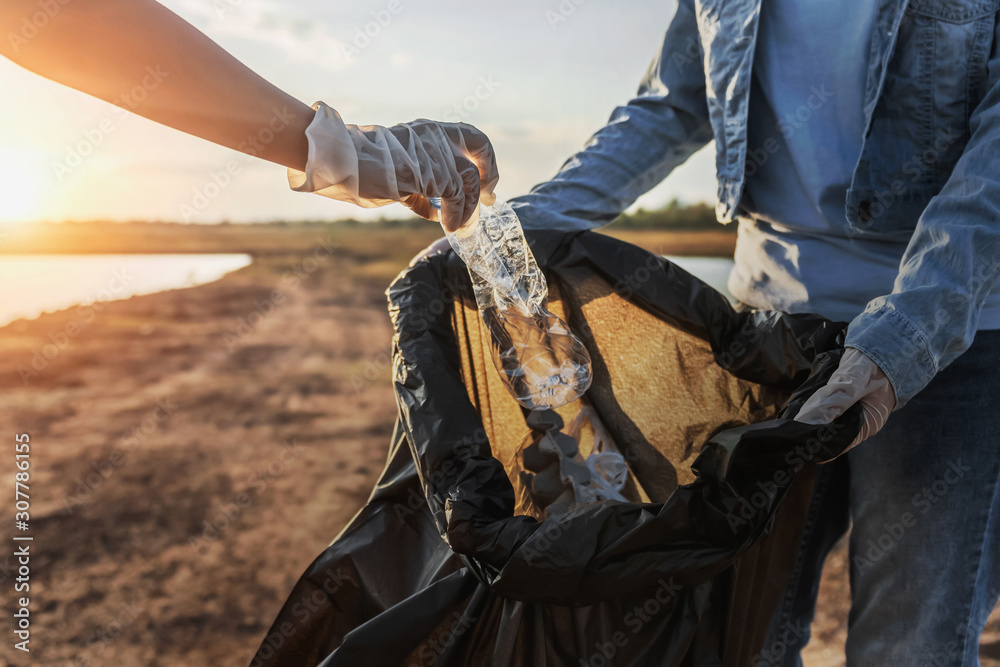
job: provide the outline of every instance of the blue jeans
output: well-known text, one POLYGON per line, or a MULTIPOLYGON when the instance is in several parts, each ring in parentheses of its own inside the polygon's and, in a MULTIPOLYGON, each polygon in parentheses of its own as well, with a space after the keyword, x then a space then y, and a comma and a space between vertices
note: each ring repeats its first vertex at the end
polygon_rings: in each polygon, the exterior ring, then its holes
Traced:
POLYGON ((847 454, 820 468, 796 568, 784 600, 775 617, 763 652, 752 665, 798 667, 803 665, 798 651, 807 643, 825 556, 854 520, 849 542, 852 601, 846 647, 847 667, 978 667, 979 636, 1000 595, 1000 330, 978 331, 971 347, 901 409, 893 413, 882 431, 847 454))

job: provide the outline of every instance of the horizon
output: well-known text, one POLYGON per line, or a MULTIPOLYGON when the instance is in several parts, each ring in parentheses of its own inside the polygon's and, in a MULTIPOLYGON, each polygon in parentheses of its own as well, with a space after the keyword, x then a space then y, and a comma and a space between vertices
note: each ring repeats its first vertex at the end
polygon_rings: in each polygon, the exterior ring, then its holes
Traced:
MULTIPOLYGON (((483 129, 494 143, 502 177, 497 192, 504 200, 528 191, 531 186, 548 178, 604 124, 614 107, 629 100, 659 46, 673 7, 645 0, 624 6, 583 0, 554 0, 541 4, 515 0, 499 11, 439 0, 412 11, 407 0, 389 3, 400 10, 393 15, 383 0, 331 7, 316 0, 300 0, 282 5, 272 0, 169 0, 162 2, 263 77, 307 103, 321 99, 340 111, 348 123, 389 125, 419 117, 469 122, 483 129)), ((368 210, 288 189, 285 169, 188 136, 34 75, 6 60, 0 61, 0 82, 9 102, 0 108, 0 222, 5 226, 36 222, 129 221, 242 224, 286 220, 395 219, 407 216, 401 205, 368 210), (230 180, 218 176, 235 157, 241 168, 230 180)), ((675 197, 687 204, 716 200, 712 150, 708 146, 628 210, 658 208, 675 197)))

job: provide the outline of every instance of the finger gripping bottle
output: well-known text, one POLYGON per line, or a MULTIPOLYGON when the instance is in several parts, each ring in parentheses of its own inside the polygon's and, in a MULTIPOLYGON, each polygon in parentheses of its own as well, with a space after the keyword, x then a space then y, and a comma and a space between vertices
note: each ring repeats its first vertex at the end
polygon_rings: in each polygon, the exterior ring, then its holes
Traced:
POLYGON ((531 410, 561 407, 579 398, 590 386, 592 377, 590 356, 583 344, 562 320, 546 308, 547 284, 528 246, 516 213, 507 203, 497 201, 494 206, 481 205, 467 224, 455 232, 446 234, 452 248, 465 263, 471 276, 478 308, 491 334, 491 347, 494 364, 508 390, 521 405, 531 410))

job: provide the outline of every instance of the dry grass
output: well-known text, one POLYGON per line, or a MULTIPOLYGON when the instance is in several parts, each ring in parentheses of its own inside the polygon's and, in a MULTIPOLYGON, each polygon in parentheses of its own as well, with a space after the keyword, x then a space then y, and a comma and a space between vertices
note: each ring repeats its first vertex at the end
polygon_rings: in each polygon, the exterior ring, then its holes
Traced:
POLYGON ((634 244, 661 255, 722 257, 732 258, 735 247, 736 235, 726 231, 692 231, 630 230, 617 229, 613 226, 601 231, 611 236, 634 244))
MULTIPOLYGON (((399 227, 387 227, 377 224, 305 223, 238 225, 184 225, 168 223, 111 223, 93 222, 31 225, 13 229, 0 247, 0 253, 54 254, 179 253, 246 253, 256 256, 303 251, 314 245, 317 237, 326 238, 349 249, 358 256, 378 256, 381 260, 405 264, 408 252, 414 247, 422 248, 443 234, 435 223, 415 223, 399 227)), ((660 254, 732 257, 736 235, 725 231, 705 231, 624 230, 612 226, 599 231, 660 254)))
MULTIPOLYGON (((19 252, 249 252, 256 262, 212 284, 112 302, 26 385, 17 369, 78 315, 71 309, 0 327, 0 432, 30 432, 33 446, 33 589, 35 665, 244 666, 299 574, 363 504, 383 464, 395 411, 387 359, 391 334, 383 290, 408 259, 440 235, 433 225, 410 229, 293 225, 203 227, 98 225, 42 229, 8 241, 4 250, 19 252), (282 283, 285 272, 302 267, 320 238, 339 247, 294 289, 282 288, 288 298, 230 346, 226 341, 282 283), (195 550, 190 543, 244 491, 253 499, 219 536, 195 550), (278 466, 282 441, 293 441, 302 449, 296 458, 278 466), (163 398, 178 405, 163 422, 148 422, 163 398), (140 611, 121 628, 122 605, 134 604, 140 611), (121 464, 106 468, 117 450, 123 457, 121 464), (147 422, 152 430, 129 440, 147 422)), ((828 563, 808 666, 840 665, 847 605, 846 559, 841 549, 828 563)), ((662 254, 726 254, 734 238, 726 233, 611 232, 662 254)), ((0 645, 0 664, 18 664, 7 641, 0 645)), ((0 493, 12 498, 12 480, 0 478, 0 493)), ((0 521, 11 522, 10 505, 0 506, 0 521)), ((994 643, 1000 633, 1000 618, 988 630, 994 643)))

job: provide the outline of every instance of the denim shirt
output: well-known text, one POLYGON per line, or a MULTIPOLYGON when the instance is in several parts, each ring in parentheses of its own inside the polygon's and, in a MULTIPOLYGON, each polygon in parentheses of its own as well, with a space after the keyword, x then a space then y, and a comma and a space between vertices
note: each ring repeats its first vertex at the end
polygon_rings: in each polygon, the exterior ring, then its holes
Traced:
MULTIPOLYGON (((892 292, 871 300, 849 326, 846 344, 867 353, 890 378, 900 407, 972 344, 982 306, 1000 275, 1000 27, 997 22, 1000 0, 878 0, 864 92, 865 137, 846 197, 844 235, 857 240, 908 240, 892 292)), ((715 140, 718 189, 717 219, 726 224, 737 215, 746 177, 748 100, 761 0, 680 0, 661 49, 644 78, 636 98, 618 108, 582 151, 569 159, 554 178, 511 201, 525 228, 587 229, 607 225, 638 198, 709 141, 715 140)))

